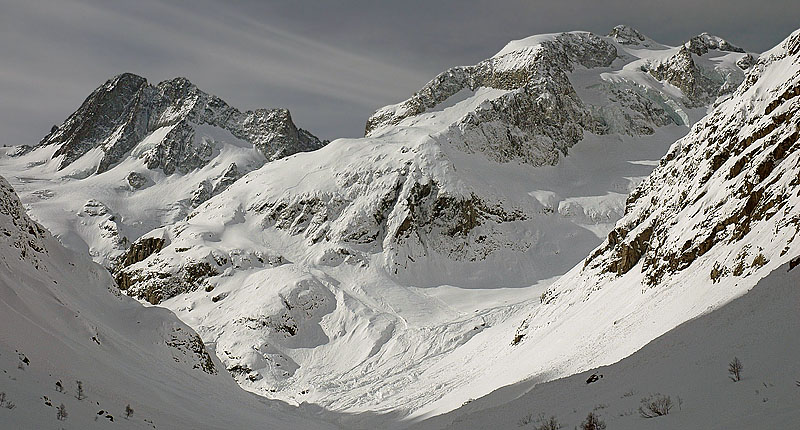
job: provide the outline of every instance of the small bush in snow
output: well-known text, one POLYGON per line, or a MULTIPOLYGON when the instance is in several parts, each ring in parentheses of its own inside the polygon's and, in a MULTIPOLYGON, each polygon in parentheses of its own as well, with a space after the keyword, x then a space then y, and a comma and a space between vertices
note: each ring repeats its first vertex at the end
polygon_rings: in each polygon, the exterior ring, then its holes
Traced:
POLYGON ((81 400, 85 398, 85 396, 82 381, 78 380, 77 382, 76 380, 76 395, 75 397, 79 400, 81 400))
POLYGON ((539 425, 535 426, 535 430, 558 430, 562 428, 561 424, 557 420, 555 416, 552 416, 548 418, 541 414, 538 420, 539 425))
POLYGON ((728 371, 731 375, 730 377, 734 382, 741 381, 741 373, 743 369, 743 365, 738 358, 739 357, 735 357, 729 364, 728 371))
POLYGON ((606 429, 606 425, 604 421, 600 419, 598 415, 591 411, 587 416, 585 420, 581 423, 580 430, 602 430, 606 429))
POLYGON ((58 408, 57 406, 57 419, 61 421, 65 420, 68 416, 65 405, 62 402, 58 408))
POLYGON ((655 394, 641 399, 641 404, 638 410, 641 416, 645 418, 651 418, 668 414, 673 406, 670 396, 664 396, 660 394, 655 394))

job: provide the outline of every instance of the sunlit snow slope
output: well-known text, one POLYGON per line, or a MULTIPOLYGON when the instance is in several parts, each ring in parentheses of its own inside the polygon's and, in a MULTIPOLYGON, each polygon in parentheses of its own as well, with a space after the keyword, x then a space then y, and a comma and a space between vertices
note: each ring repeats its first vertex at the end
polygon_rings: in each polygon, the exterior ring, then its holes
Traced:
POLYGON ((532 429, 542 424, 540 417, 554 417, 565 429, 580 425, 591 411, 611 429, 629 430, 648 429, 723 430, 794 429, 800 417, 800 368, 797 358, 800 353, 800 311, 800 268, 785 264, 770 273, 745 295, 710 313, 684 323, 617 363, 533 387, 525 382, 498 390, 447 414, 413 425, 413 429, 532 429), (652 395, 668 397, 673 405, 668 415, 646 419, 638 411, 643 399, 652 395), (742 378, 737 382, 731 381, 727 366, 737 357, 743 365, 742 378), (603 378, 587 384, 593 374, 603 378))

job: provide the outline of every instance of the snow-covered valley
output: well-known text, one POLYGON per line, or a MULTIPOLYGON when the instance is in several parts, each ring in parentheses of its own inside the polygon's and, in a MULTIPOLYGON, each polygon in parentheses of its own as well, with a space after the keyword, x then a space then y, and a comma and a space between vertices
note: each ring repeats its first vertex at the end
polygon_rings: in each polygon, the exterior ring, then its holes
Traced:
MULTIPOLYGON (((718 401, 699 408, 695 389, 719 396, 722 383, 708 376, 741 342, 732 335, 747 327, 743 359, 771 363, 756 373, 770 393, 765 409, 743 408, 738 423, 787 422, 798 413, 787 406, 800 391, 777 375, 792 369, 786 354, 764 353, 779 343, 777 337, 759 338, 756 327, 770 327, 779 317, 758 318, 796 276, 782 274, 796 255, 797 215, 799 32, 763 55, 747 53, 720 38, 703 34, 678 47, 663 46, 629 27, 618 26, 607 37, 581 32, 541 35, 512 42, 487 61, 441 73, 406 101, 379 109, 367 122, 365 138, 321 142, 293 124, 287 113, 269 121, 251 112, 241 113, 179 79, 133 90, 144 108, 124 108, 117 121, 101 126, 81 112, 134 96, 102 96, 121 91, 116 77, 97 90, 71 118, 34 147, 7 150, 0 160, 0 173, 11 183, 32 216, 72 252, 48 243, 64 256, 76 252, 105 266, 112 275, 82 259, 81 277, 94 272, 94 287, 115 300, 196 332, 219 372, 196 384, 210 387, 229 373, 247 393, 227 379, 214 408, 244 402, 242 417, 219 419, 248 429, 264 412, 276 421, 293 414, 322 426, 462 428, 534 426, 538 413, 556 414, 571 427, 595 407, 613 428, 636 428, 648 424, 710 429, 717 424, 696 417, 725 410, 729 403, 718 401), (668 390, 686 401, 673 418, 644 420, 633 412, 645 390, 668 390), (658 383, 714 338, 720 342, 685 375, 659 388, 658 383), (606 378, 593 385, 577 384, 600 365, 606 378), (92 146, 81 140, 87 129, 103 138, 92 146), (751 324, 737 317, 749 305, 751 324), (118 294, 139 298, 145 308, 118 294)), ((37 342, 23 343, 9 324, 3 333, 6 359, 11 350, 36 351, 37 342)), ((137 331, 127 325, 139 316, 122 318, 118 330, 148 345, 159 329, 137 331)), ((39 373, 12 392, 17 397, 30 397, 50 383, 39 373)), ((65 260, 58 255, 55 274, 27 274, 41 286, 61 278, 65 260)), ((110 313, 115 305, 78 300, 64 307, 110 313)), ((799 328, 785 307, 780 337, 799 328)), ((164 364, 162 384, 188 377, 164 364)), ((742 386, 758 385, 754 379, 737 382, 735 399, 746 401, 742 386)), ((170 429, 182 426, 183 415, 162 418, 170 429)), ((277 428, 310 428, 311 424, 286 421, 277 428)), ((9 279, 7 297, 23 294, 9 279)), ((98 317, 90 323, 99 331, 109 320, 98 317)), ((192 395, 176 392, 174 406, 192 395)), ((195 416, 196 426, 218 427, 195 416)), ((74 285, 92 282, 68 277, 74 285)), ((50 309, 25 318, 43 318, 50 309)), ((59 348, 38 351, 47 357, 59 348)), ((130 356, 131 368, 143 364, 130 356)))

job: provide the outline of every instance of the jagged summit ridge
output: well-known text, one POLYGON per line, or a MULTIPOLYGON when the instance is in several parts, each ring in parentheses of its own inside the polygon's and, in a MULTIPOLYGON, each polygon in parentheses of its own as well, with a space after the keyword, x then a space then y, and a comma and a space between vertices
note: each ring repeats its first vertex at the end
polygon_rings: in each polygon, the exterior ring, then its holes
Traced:
POLYGON ((724 51, 741 53, 745 53, 745 50, 732 44, 719 36, 710 35, 709 33, 704 32, 699 35, 694 37, 684 44, 685 47, 695 54, 701 56, 705 54, 710 50, 715 49, 720 51, 724 51))
POLYGON ((184 173, 201 166, 211 158, 212 147, 195 140, 195 127, 201 125, 211 125, 228 131, 236 137, 252 144, 269 160, 319 148, 323 143, 306 131, 296 128, 287 109, 263 109, 243 112, 231 107, 218 97, 210 95, 200 90, 186 78, 175 78, 150 86, 143 77, 130 73, 124 73, 110 79, 90 94, 76 112, 42 139, 39 145, 59 145, 52 157, 61 157, 58 166, 59 171, 65 168, 94 148, 98 148, 104 153, 95 167, 98 174, 118 163, 147 136, 157 132, 163 135, 160 143, 137 155, 145 160, 148 168, 161 169, 168 175, 177 171, 184 173))
POLYGON ((367 120, 366 134, 370 135, 377 128, 389 125, 396 125, 406 118, 424 113, 465 89, 473 91, 480 87, 511 91, 525 88, 525 94, 554 93, 557 89, 564 90, 563 96, 573 99, 573 103, 561 102, 561 108, 570 110, 572 115, 577 115, 576 108, 572 106, 576 97, 564 73, 574 70, 573 64, 579 64, 585 67, 597 67, 608 66, 618 56, 615 47, 594 34, 577 32, 557 35, 545 40, 537 40, 537 44, 521 49, 512 49, 506 48, 495 56, 474 66, 455 67, 441 73, 406 101, 380 109, 367 120), (543 83, 550 83, 560 88, 544 88, 543 83))
POLYGON ((641 45, 648 46, 648 38, 635 28, 625 25, 617 25, 609 32, 608 36, 612 38, 619 43, 625 45, 641 45))
POLYGON ((376 136, 395 127, 414 123, 410 118, 434 111, 478 90, 496 90, 492 98, 452 124, 440 134, 449 142, 470 142, 459 149, 472 153, 482 153, 491 159, 502 162, 514 160, 534 165, 553 164, 588 132, 601 135, 619 133, 638 135, 652 134, 655 129, 673 122, 687 122, 679 106, 692 108, 708 104, 718 96, 730 93, 744 78, 743 71, 755 58, 737 56, 738 67, 731 67, 734 62, 721 59, 721 52, 744 52, 720 38, 703 34, 686 42, 697 54, 685 47, 671 48, 654 42, 636 30, 626 26, 616 26, 607 38, 584 32, 539 35, 511 42, 494 56, 474 66, 453 67, 437 76, 406 101, 379 109, 367 121, 366 136, 376 136), (665 90, 652 91, 651 87, 627 76, 613 86, 606 85, 605 92, 626 108, 615 111, 581 100, 568 76, 577 69, 609 68, 615 60, 638 55, 626 50, 640 43, 654 53, 638 62, 639 67, 656 79, 680 89, 683 97, 677 100, 665 90))
POLYGON ((77 110, 36 145, 8 154, 16 161, 17 177, 37 178, 49 181, 58 178, 58 185, 51 187, 29 204, 46 206, 53 214, 66 210, 77 217, 47 216, 43 222, 73 249, 87 249, 97 262, 109 267, 141 235, 156 227, 171 224, 248 173, 270 162, 296 153, 318 149, 326 143, 295 125, 287 109, 262 109, 242 112, 202 90, 185 78, 175 78, 152 85, 143 77, 130 73, 124 73, 110 79, 90 94, 77 110))

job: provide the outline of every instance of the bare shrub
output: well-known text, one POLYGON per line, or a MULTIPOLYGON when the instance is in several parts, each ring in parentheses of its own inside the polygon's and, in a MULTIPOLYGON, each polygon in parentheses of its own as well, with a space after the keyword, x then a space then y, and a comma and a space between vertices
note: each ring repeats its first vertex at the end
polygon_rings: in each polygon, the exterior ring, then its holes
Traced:
POLYGON ((79 400, 81 400, 85 398, 84 390, 82 381, 78 380, 76 382, 76 395, 75 397, 79 400))
POLYGON ((664 396, 657 393, 641 399, 641 403, 638 409, 641 416, 645 418, 653 418, 659 416, 667 415, 669 413, 673 406, 670 396, 664 396))
POLYGON ((741 361, 737 357, 733 357, 735 358, 729 363, 728 371, 731 376, 729 377, 735 382, 741 381, 741 373, 743 369, 743 365, 741 361))
POLYGON ((604 421, 600 419, 598 415, 591 411, 587 416, 585 420, 581 423, 580 430, 606 430, 606 425, 604 421))
POLYGON ((57 419, 61 421, 65 420, 68 416, 65 405, 62 402, 58 408, 57 406, 57 419))
POLYGON ((535 427, 535 430, 558 430, 563 428, 554 415, 548 418, 541 414, 538 420, 539 425, 535 427))

